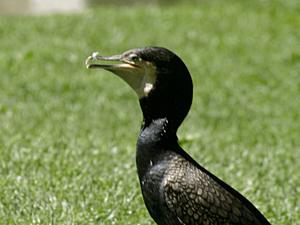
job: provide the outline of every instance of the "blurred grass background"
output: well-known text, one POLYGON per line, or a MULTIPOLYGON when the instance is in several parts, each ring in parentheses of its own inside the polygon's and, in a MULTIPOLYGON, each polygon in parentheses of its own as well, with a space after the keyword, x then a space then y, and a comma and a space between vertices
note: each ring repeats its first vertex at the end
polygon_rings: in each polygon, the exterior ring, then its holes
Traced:
POLYGON ((116 77, 104 71, 87 71, 83 61, 92 52, 97 50, 106 55, 119 53, 131 48, 152 45, 164 46, 176 52, 186 62, 194 81, 194 101, 190 112, 179 132, 182 145, 198 162, 237 189, 256 205, 273 224, 297 224, 300 220, 300 111, 300 23, 299 4, 297 0, 283 1, 260 0, 246 1, 220 1, 215 0, 192 4, 182 4, 163 6, 149 6, 137 5, 133 7, 115 6, 96 7, 74 14, 0 16, 0 224, 153 224, 143 204, 135 168, 135 144, 142 118, 135 94, 116 77))

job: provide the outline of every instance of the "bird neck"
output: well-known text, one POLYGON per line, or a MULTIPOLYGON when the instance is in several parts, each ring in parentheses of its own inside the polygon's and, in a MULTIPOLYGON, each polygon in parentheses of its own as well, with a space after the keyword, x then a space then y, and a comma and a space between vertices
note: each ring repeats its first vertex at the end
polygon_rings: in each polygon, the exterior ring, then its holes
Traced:
POLYGON ((139 178, 142 179, 150 167, 156 163, 163 156, 165 152, 174 149, 174 146, 178 146, 176 132, 173 131, 167 118, 154 119, 150 124, 143 122, 141 130, 137 143, 137 149, 136 160, 139 178))
POLYGON ((176 135, 178 128, 181 124, 185 117, 190 107, 190 101, 176 101, 176 96, 169 97, 165 97, 168 95, 161 92, 160 91, 160 95, 154 93, 150 96, 140 99, 140 104, 143 115, 143 128, 150 128, 153 130, 159 130, 157 131, 163 130, 167 131, 167 135, 176 135))
POLYGON ((139 138, 143 141, 147 142, 147 144, 160 144, 169 143, 174 140, 177 141, 177 134, 176 136, 177 129, 177 125, 175 126, 171 123, 173 122, 167 119, 169 118, 158 118, 150 121, 147 121, 144 119, 141 130, 139 138))
POLYGON ((193 94, 193 87, 191 78, 186 68, 177 74, 171 73, 158 73, 156 81, 152 91, 148 95, 143 97, 139 99, 140 106, 143 114, 144 122, 144 127, 154 127, 157 129, 161 129, 157 126, 162 123, 158 123, 154 126, 153 121, 161 121, 162 118, 166 124, 163 125, 168 128, 168 134, 176 134, 178 128, 188 113, 192 102, 193 94), (168 77, 173 78, 170 80, 161 78, 168 77))

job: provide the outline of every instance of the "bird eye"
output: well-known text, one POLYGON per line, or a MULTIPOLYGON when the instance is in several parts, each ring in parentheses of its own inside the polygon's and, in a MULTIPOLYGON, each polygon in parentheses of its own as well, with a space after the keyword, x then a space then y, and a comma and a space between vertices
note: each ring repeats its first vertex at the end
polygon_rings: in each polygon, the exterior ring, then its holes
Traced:
POLYGON ((142 60, 135 54, 130 54, 128 57, 129 60, 135 62, 142 60))

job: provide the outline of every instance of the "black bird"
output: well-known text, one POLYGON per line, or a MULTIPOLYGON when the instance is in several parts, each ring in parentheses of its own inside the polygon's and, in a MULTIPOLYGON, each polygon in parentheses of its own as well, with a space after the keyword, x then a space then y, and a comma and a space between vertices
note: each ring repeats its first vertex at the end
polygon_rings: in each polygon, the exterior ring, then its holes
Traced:
POLYGON ((87 68, 100 68, 110 71, 125 80, 138 95, 143 115, 142 127, 137 142, 136 164, 142 192, 145 204, 150 214, 156 223, 160 225, 190 225, 194 224, 205 225, 266 225, 270 224, 267 220, 255 207, 252 203, 231 187, 201 166, 193 159, 179 146, 176 131, 186 116, 190 108, 192 101, 193 84, 188 69, 180 58, 172 52, 164 48, 158 47, 146 47, 127 51, 120 55, 105 57, 95 53, 87 59, 86 64, 87 68), (107 61, 114 61, 114 63, 107 64, 107 61))

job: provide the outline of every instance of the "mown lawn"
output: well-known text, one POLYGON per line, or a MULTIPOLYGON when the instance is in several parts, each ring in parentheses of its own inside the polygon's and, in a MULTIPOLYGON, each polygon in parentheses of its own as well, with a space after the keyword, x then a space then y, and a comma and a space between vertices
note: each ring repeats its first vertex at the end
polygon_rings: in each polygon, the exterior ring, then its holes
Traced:
POLYGON ((37 16, 0 16, 0 224, 153 224, 143 204, 135 168, 135 144, 142 118, 135 94, 116 77, 104 71, 87 71, 83 62, 91 52, 98 50, 104 54, 115 54, 131 48, 150 45, 164 46, 176 52, 187 64, 194 79, 194 104, 179 133, 182 145, 199 163, 236 188, 255 204, 273 224, 296 225, 300 220, 300 20, 298 1, 258 1, 216 1, 204 1, 197 5, 186 5, 162 7, 108 7, 88 10, 81 14, 37 16))

